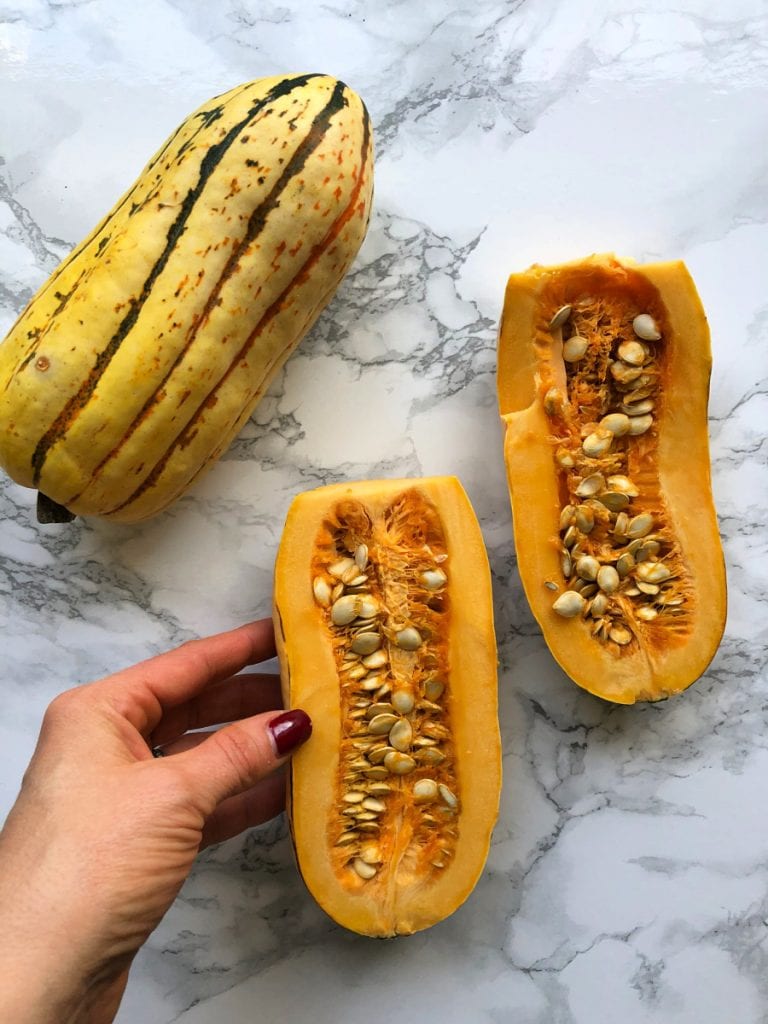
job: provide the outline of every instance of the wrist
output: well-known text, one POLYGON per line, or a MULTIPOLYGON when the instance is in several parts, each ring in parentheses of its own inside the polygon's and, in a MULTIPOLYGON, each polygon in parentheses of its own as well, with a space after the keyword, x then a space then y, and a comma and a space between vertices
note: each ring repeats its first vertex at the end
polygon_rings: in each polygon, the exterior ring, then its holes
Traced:
MULTIPOLYGON (((36 945, 27 946, 13 937, 10 942, 5 941, 0 974, 0 1020, 25 1024, 111 1024, 117 1011, 127 978, 129 963, 114 963, 90 964, 77 957, 72 957, 63 949, 58 957, 42 955, 36 945)), ((5 923, 0 917, 0 929, 5 929, 5 923)))

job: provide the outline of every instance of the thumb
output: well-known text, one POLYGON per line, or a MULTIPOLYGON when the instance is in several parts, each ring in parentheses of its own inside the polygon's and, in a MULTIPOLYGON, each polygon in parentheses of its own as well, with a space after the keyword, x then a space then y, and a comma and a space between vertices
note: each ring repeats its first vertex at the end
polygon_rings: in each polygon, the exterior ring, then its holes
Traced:
POLYGON ((192 782, 196 798, 206 813, 210 813, 222 800, 248 790, 286 762, 291 753, 309 738, 313 727, 309 716, 300 708, 278 713, 268 712, 232 723, 215 732, 193 749, 174 755, 171 761, 192 782))

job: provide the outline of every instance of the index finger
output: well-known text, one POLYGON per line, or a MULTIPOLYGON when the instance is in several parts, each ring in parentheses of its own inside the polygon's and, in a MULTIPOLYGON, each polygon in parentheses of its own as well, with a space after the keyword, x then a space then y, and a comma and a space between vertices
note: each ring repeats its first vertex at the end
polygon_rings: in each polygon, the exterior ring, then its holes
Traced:
POLYGON ((187 642, 175 649, 146 660, 91 685, 99 690, 117 712, 143 734, 151 731, 159 722, 164 710, 174 707, 194 697, 209 685, 227 678, 247 666, 268 660, 276 655, 272 619, 262 619, 216 635, 187 642))

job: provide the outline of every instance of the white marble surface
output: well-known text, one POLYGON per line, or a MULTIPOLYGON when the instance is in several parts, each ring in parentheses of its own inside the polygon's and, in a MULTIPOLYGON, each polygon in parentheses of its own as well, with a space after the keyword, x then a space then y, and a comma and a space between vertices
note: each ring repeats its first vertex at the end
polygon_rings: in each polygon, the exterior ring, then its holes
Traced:
POLYGON ((135 966, 119 1021, 149 1024, 268 1020, 348 1024, 380 1015, 408 1022, 515 1024, 755 1024, 768 1020, 768 681, 766 677, 766 423, 768 419, 768 186, 765 155, 768 114, 768 8, 763 0, 541 0, 270 2, 247 0, 8 0, 0 5, 3 110, 0 140, 0 328, 3 332, 53 266, 112 203, 167 133, 199 102, 243 80, 284 71, 325 71, 345 79, 364 96, 374 120, 378 147, 375 211, 366 245, 337 297, 289 363, 228 455, 194 492, 148 525, 125 527, 81 520, 66 528, 35 525, 31 493, 4 480, 0 494, 0 639, 3 673, 0 719, 0 800, 5 811, 14 796, 45 705, 57 691, 182 641, 268 612, 275 546, 291 495, 321 482, 368 476, 457 473, 481 517, 494 568, 506 774, 501 814, 486 873, 465 908, 426 934, 386 944, 359 939, 334 927, 310 900, 296 874, 282 821, 208 852, 135 966), (709 673, 685 695, 660 706, 612 708, 582 693, 556 669, 521 594, 515 567, 495 401, 495 333, 506 275, 514 268, 606 250, 645 259, 684 257, 697 282, 712 324, 715 365, 710 409, 714 485, 729 572, 730 607, 726 636, 709 673))

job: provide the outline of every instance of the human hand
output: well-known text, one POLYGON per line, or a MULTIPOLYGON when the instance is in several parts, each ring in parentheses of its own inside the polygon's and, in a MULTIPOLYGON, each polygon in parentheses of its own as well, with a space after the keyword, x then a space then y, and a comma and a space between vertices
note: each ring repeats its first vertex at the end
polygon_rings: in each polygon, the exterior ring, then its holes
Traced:
POLYGON ((201 848, 276 816, 285 804, 282 767, 291 751, 307 739, 312 729, 308 716, 299 709, 281 713, 279 679, 269 674, 232 674, 275 655, 271 621, 263 620, 206 639, 194 641, 104 679, 63 693, 53 701, 45 715, 38 743, 15 804, 0 835, 0 928, 5 948, 0 963, 0 1019, 22 1024, 100 1024, 114 1019, 134 955, 172 903, 201 848), (232 723, 211 733, 189 732, 224 722, 232 723), (152 757, 156 746, 164 756, 152 757))

